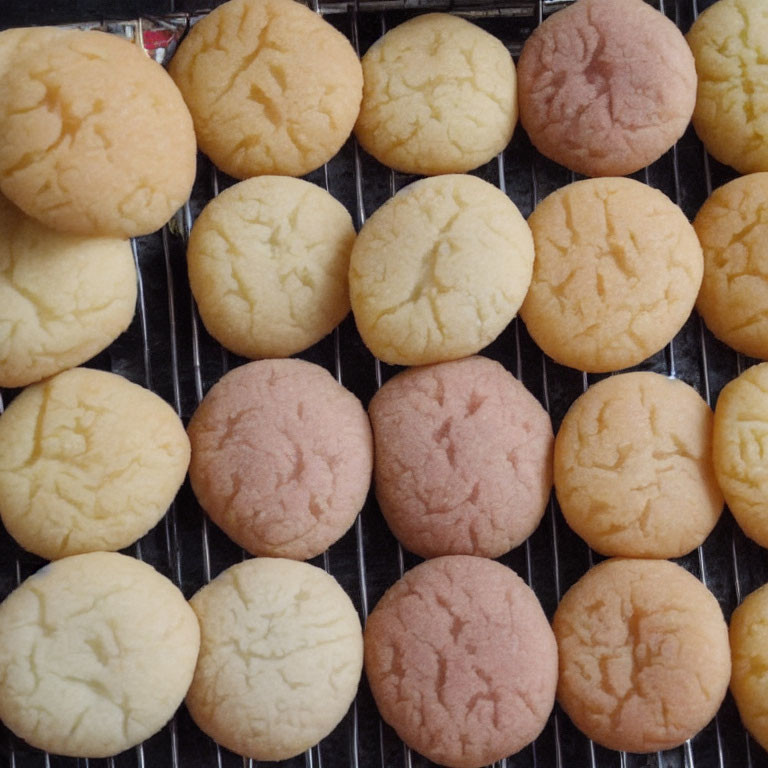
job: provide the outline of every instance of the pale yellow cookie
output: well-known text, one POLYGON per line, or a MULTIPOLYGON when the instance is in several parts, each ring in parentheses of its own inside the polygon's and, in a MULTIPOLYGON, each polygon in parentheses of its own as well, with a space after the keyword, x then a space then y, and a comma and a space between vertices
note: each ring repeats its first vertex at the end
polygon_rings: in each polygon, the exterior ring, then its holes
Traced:
POLYGON ((560 507, 569 525, 594 549, 607 556, 669 558, 682 556, 701 544, 715 526, 723 507, 723 498, 716 481, 711 457, 713 412, 695 390, 683 382, 650 372, 635 372, 613 376, 596 383, 574 402, 563 420, 555 442, 555 487, 560 507))
POLYGON ((531 285, 520 312, 530 334, 543 351, 560 364, 592 372, 614 371, 633 366, 662 349, 680 329, 692 311, 702 278, 703 257, 696 233, 679 207, 658 190, 631 179, 607 177, 576 182, 559 189, 540 202, 529 219, 537 252, 531 285))
POLYGON ((0 416, 0 516, 8 532, 26 549, 48 559, 97 550, 115 550, 126 547, 148 531, 162 518, 184 479, 190 456, 189 442, 181 422, 173 409, 157 395, 115 374, 91 369, 77 368, 25 389, 0 416))
POLYGON ((720 393, 715 409, 713 439, 713 457, 716 476, 730 511, 745 534, 762 546, 768 547, 768 462, 765 449, 765 436, 768 432, 768 362, 747 369, 737 378, 726 385, 720 393))
POLYGON ((67 30, 54 35, 20 36, 12 53, 0 42, 0 73, 0 136, 0 190, 27 213, 57 230, 80 234, 127 237, 150 233, 162 226, 187 199, 195 176, 196 150, 192 120, 177 88, 162 67, 135 45, 115 35, 96 31, 67 30))
POLYGON ((193 611, 178 588, 149 565, 118 553, 95 552, 53 562, 23 582, 0 606, 0 717, 13 732, 35 747, 58 754, 89 758, 113 756, 147 739, 163 727, 181 703, 192 679, 200 643, 200 630, 193 611))
POLYGON ((768 173, 764 172, 740 177, 715 190, 700 210, 693 224, 702 246, 704 255, 704 275, 696 306, 707 326, 717 338, 746 355, 764 359, 768 359, 768 173))
POLYGON ((196 23, 171 60, 169 70, 183 94, 193 116, 199 146, 221 170, 239 179, 264 174, 301 176, 324 164, 337 153, 349 136, 359 113, 363 79, 360 62, 348 39, 317 14, 296 0, 230 0, 196 23))
POLYGON ((730 641, 733 667, 730 688, 744 725, 764 750, 768 748, 768 676, 764 673, 768 666, 768 584, 749 594, 733 613, 730 625, 730 641))
POLYGON ((355 321, 365 344, 380 359, 390 364, 419 365, 446 361, 474 354, 496 338, 516 314, 530 283, 533 260, 533 243, 528 226, 515 205, 502 191, 477 177, 466 175, 445 175, 418 181, 402 189, 369 218, 356 239, 350 262, 350 294, 355 321))
POLYGON ((695 130, 710 154, 718 160, 745 174, 758 171, 768 171, 768 5, 762 0, 719 0, 704 11, 693 24, 686 37, 694 55, 698 79, 697 99, 692 119, 695 130))
POLYGON ((311 564, 262 556, 232 566, 195 594, 190 602, 202 627, 200 657, 186 701, 187 708, 199 727, 224 747, 246 757, 260 760, 283 760, 303 752, 331 732, 346 713, 356 693, 362 670, 363 642, 359 617, 350 599, 332 576, 311 564))
POLYGON ((134 315, 137 292, 137 278, 130 242, 116 238, 92 238, 56 232, 30 218, 0 195, 0 387, 21 387, 84 362, 105 348, 128 327, 134 315))
POLYGON ((284 357, 302 351, 333 330, 349 311, 348 268, 355 232, 350 215, 345 208, 326 191, 305 181, 288 177, 264 176, 241 182, 226 190, 206 206, 193 227, 187 251, 190 284, 205 327, 223 346, 247 358, 284 357))
POLYGON ((362 60, 364 80, 363 97, 355 134, 362 147, 384 164, 403 172, 427 175, 464 172, 482 165, 504 149, 510 140, 517 120, 517 100, 515 67, 509 52, 497 38, 464 19, 444 13, 432 13, 416 17, 392 29, 368 49, 362 60))

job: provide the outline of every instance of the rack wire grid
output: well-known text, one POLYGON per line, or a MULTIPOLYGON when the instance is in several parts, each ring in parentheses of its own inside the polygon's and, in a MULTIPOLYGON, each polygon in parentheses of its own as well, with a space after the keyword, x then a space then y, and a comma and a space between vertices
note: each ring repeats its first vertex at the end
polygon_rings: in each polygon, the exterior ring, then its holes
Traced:
MULTIPOLYGON (((243 362, 214 342, 201 325, 186 278, 185 243, 195 216, 218 191, 233 183, 201 156, 192 198, 161 232, 132 241, 139 282, 137 314, 128 331, 88 365, 115 372, 158 393, 173 405, 185 424, 208 389, 229 369, 243 362)), ((643 756, 605 750, 579 733, 557 705, 539 739, 519 753, 495 764, 500 768, 758 768, 768 765, 768 755, 744 732, 730 694, 716 717, 701 733, 678 749, 643 756)), ((355 3, 314 1, 313 8, 344 33, 361 53, 387 29, 423 10, 446 10, 469 18, 502 40, 515 57, 533 27, 564 3, 547 0, 381 0, 359 0, 355 3)), ((206 519, 186 483, 161 524, 125 552, 150 563, 176 583, 187 597, 246 554, 206 519)), ((25 745, 7 730, 0 731, 0 753, 6 767, 48 767, 254 768, 274 764, 245 759, 224 750, 198 730, 183 707, 156 737, 112 759, 92 760, 50 756, 25 745)), ((363 621, 384 591, 419 559, 402 550, 385 525, 371 493, 352 530, 313 562, 331 573, 349 593, 363 621)), ((329 737, 305 754, 280 764, 292 768, 421 768, 432 764, 408 749, 380 719, 364 678, 358 695, 346 717, 329 737)), ((564 523, 553 496, 541 525, 527 542, 499 560, 519 573, 535 591, 550 618, 562 594, 599 558, 564 523)), ((727 511, 702 547, 677 561, 701 579, 716 595, 727 619, 744 596, 768 580, 765 552, 743 535, 727 511)), ((537 348, 517 319, 483 353, 503 363, 546 407, 556 431, 569 405, 599 377, 556 365, 537 348)), ((692 385, 713 406, 723 385, 752 363, 715 340, 694 313, 669 346, 636 368, 679 378, 692 385)), ((364 154, 351 139, 334 159, 308 177, 346 204, 359 227, 378 206, 414 178, 390 171, 364 154)), ((691 128, 670 152, 634 177, 663 191, 692 218, 712 189, 733 178, 734 172, 709 159, 691 128)), ((507 150, 474 173, 505 191, 526 216, 544 196, 575 179, 574 175, 537 154, 519 128, 507 150)), ((325 367, 367 405, 375 390, 397 370, 374 359, 363 345, 350 316, 333 333, 300 356, 325 367)), ((151 37, 150 54, 165 62, 184 30, 201 15, 171 14, 165 17, 118 22, 95 21, 89 25, 146 42, 146 29, 167 33, 151 37)), ((22 551, 3 530, 0 534, 0 599, 45 563, 22 551)), ((707 0, 656 0, 655 5, 685 32, 707 0)), ((0 391, 0 411, 17 392, 0 391)))

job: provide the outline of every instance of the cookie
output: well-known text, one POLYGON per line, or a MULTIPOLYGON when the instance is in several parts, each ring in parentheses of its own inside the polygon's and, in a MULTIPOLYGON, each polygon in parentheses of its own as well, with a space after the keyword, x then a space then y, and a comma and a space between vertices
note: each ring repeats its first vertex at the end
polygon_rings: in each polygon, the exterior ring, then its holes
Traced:
POLYGON ((540 202, 529 219, 537 253, 531 287, 519 312, 531 336, 546 354, 561 364, 591 372, 609 372, 636 365, 664 347, 682 327, 693 308, 702 278, 704 258, 695 232, 680 208, 661 192, 631 179, 610 178, 579 181, 561 188, 540 202))
POLYGON ((185 704, 197 725, 221 745, 241 755, 257 760, 282 760, 301 753, 329 734, 345 715, 357 691, 362 669, 363 649, 360 621, 351 600, 331 575, 309 564, 274 558, 256 558, 232 566, 193 596, 190 603, 201 625, 201 644, 199 660, 185 704))
POLYGON ((480 356, 404 371, 388 381, 374 396, 368 408, 375 439, 375 486, 379 506, 394 534, 406 548, 422 557, 458 554, 498 557, 524 541, 538 525, 547 506, 552 482, 552 426, 548 415, 533 395, 499 363, 480 356))
POLYGON ((730 641, 733 667, 730 688, 744 725, 755 739, 764 749, 768 748, 768 679, 763 672, 768 666, 768 584, 749 594, 733 612, 730 624, 730 641))
POLYGON ((304 350, 333 330, 349 312, 348 268, 355 232, 350 215, 343 205, 322 189, 305 181, 286 177, 265 176, 244 181, 229 188, 208 204, 196 221, 190 236, 187 253, 190 284, 205 328, 225 347, 247 358, 284 357, 304 350))
POLYGON ((716 481, 712 459, 712 411, 694 389, 683 382, 650 372, 635 372, 608 377, 593 385, 575 401, 563 420, 555 442, 554 478, 558 501, 567 523, 595 550, 607 556, 665 558, 680 557, 700 545, 716 525, 723 507, 723 498, 716 481))
POLYGON ((113 34, 94 31, 68 30, 49 39, 34 36, 4 57, 8 63, 0 80, 0 133, 5 138, 0 148, 0 189, 13 203, 49 227, 74 234, 126 237, 150 233, 162 226, 187 199, 195 176, 196 150, 192 120, 177 88, 162 67, 134 44, 113 34))
POLYGON ((194 25, 171 60, 169 70, 190 108, 200 149, 222 170, 238 179, 265 174, 302 176, 324 164, 338 152, 351 133, 358 115, 362 93, 362 73, 359 59, 346 37, 303 4, 289 0, 229 0, 194 25))
POLYGON ((357 327, 365 344, 375 356, 390 364, 419 365, 446 361, 472 355, 493 341, 514 317, 530 284, 533 260, 533 242, 527 224, 512 201, 497 188, 474 176, 447 175, 418 181, 402 189, 368 219, 358 235, 352 251, 349 274, 351 303, 357 327))
POLYGON ((643 0, 581 0, 547 18, 526 40, 518 63, 520 120, 535 147, 544 155, 574 171, 590 176, 620 176, 630 174, 657 160, 683 135, 691 118, 696 98, 696 71, 693 58, 683 36, 674 23, 643 0))
POLYGON ((764 446, 764 433, 768 425, 768 363, 762 363, 748 369, 721 390, 715 408, 713 438, 713 458, 716 476, 728 507, 744 533, 763 547, 768 547, 768 478, 764 446))
POLYGON ((615 559, 605 561, 590 570, 566 592, 554 615, 553 626, 559 649, 559 678, 557 700, 577 727, 595 742, 610 749, 641 753, 655 752, 675 747, 692 737, 714 717, 726 693, 731 667, 727 628, 717 599, 702 583, 678 565, 666 560, 615 559))
POLYGON ((137 277, 130 242, 115 238, 87 238, 53 231, 30 218, 0 195, 0 387, 21 387, 85 362, 104 349, 129 326, 134 315, 137 293, 137 277))
POLYGON ((704 255, 704 275, 696 306, 705 323, 716 337, 743 354, 762 359, 768 358, 768 173, 763 172, 740 177, 715 190, 701 208, 693 224, 702 246, 704 255))
POLYGON ((96 552, 57 560, 23 582, 0 606, 0 718, 15 734, 33 746, 57 754, 94 759, 115 755, 147 739, 162 728, 180 705, 192 680, 201 639, 197 619, 179 589, 149 565, 118 553, 96 552))
POLYGON ((96 550, 117 550, 132 544, 162 518, 184 480, 190 456, 189 442, 177 413, 159 396, 112 373, 78 367, 30 387, 17 396, 0 417, 0 516, 7 530, 22 547, 49 560, 96 550))
POLYGON ((189 473, 193 491, 204 510, 236 543, 255 555, 309 559, 325 550, 350 528, 365 500, 369 488, 373 462, 373 441, 367 415, 356 397, 338 383, 324 368, 299 359, 252 362, 228 372, 208 393, 190 421, 188 431, 193 451, 189 473))
POLYGON ((696 132, 710 154, 719 161, 731 166, 743 174, 768 170, 768 146, 765 141, 768 130, 766 107, 768 100, 768 81, 766 77, 766 60, 768 53, 768 21, 763 0, 719 0, 704 10, 687 33, 686 37, 695 58, 698 81, 696 104, 692 119, 696 132))
POLYGON ((362 60, 364 82, 362 104, 354 132, 361 146, 383 164, 405 173, 427 175, 465 172, 484 164, 504 149, 511 139, 517 119, 516 75, 513 60, 501 41, 474 24, 444 12, 417 16, 392 29, 369 48, 362 60))
POLYGON ((490 559, 456 555, 428 560, 409 571, 385 593, 368 618, 365 630, 365 667, 371 690, 383 719, 393 727, 406 744, 438 764, 456 768, 479 768, 522 749, 540 734, 553 707, 557 677, 557 650, 551 628, 534 593, 512 570, 490 559))

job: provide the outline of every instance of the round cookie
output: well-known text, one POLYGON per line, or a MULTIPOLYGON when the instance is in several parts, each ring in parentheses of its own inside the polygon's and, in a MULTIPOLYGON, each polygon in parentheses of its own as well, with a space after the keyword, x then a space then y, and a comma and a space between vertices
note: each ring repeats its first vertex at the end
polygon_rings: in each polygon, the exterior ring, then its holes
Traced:
POLYGON ((115 238, 87 238, 53 231, 27 216, 0 195, 0 387, 21 387, 85 362, 105 348, 128 327, 134 315, 137 293, 137 278, 130 242, 115 238))
POLYGON ((530 334, 542 350, 560 364, 591 372, 608 372, 636 365, 664 347, 682 327, 694 305, 703 274, 702 250, 695 232, 680 208, 660 191, 628 178, 610 178, 579 181, 561 188, 539 203, 529 220, 537 252, 531 285, 520 312, 530 334))
POLYGON ((195 673, 185 704, 198 726, 221 745, 245 757, 261 760, 282 760, 301 753, 329 734, 345 715, 357 691, 362 669, 363 649, 360 621, 351 600, 331 575, 311 565, 284 559, 256 558, 232 566, 193 596, 190 603, 201 624, 201 650, 195 673))
POLYGON ((696 306, 707 326, 717 338, 746 355, 764 359, 768 358, 768 173, 763 172, 738 178, 715 190, 699 211, 693 224, 702 246, 704 255, 704 275, 696 306))
POLYGON ((526 41, 518 63, 520 119, 533 144, 542 154, 574 171, 590 176, 619 176, 632 173, 660 158, 684 133, 693 112, 696 95, 696 73, 693 58, 684 38, 673 22, 642 0, 581 0, 547 18, 526 41))
POLYGON ((298 359, 266 360, 247 364, 230 371, 210 390, 190 421, 188 431, 192 446, 192 457, 189 471, 192 488, 204 511, 237 543, 254 555, 287 557, 304 560, 323 552, 350 528, 363 505, 369 488, 373 462, 373 441, 368 418, 358 399, 321 367, 298 359))
POLYGON ((385 593, 368 618, 365 630, 365 668, 373 695, 383 719, 393 727, 404 742, 430 760, 452 768, 479 768, 521 750, 540 734, 553 707, 557 677, 557 650, 553 634, 536 596, 512 570, 490 559, 456 555, 428 560, 409 571, 385 593))
POLYGON ((768 747, 768 679, 764 672, 768 665, 768 584, 749 594, 733 612, 730 625, 730 641, 733 667, 730 688, 744 725, 763 748, 768 747))
POLYGON ((611 559, 601 563, 589 571, 567 591, 555 613, 553 627, 559 650, 558 701, 577 727, 592 740, 610 749, 641 753, 654 752, 674 748, 695 735, 715 716, 727 690, 731 667, 727 628, 717 599, 702 583, 678 565, 666 560, 611 559))
POLYGON ((179 589, 149 565, 118 553, 95 552, 53 562, 22 583, 0 606, 0 718, 15 733, 31 745, 56 754, 88 758, 110 757, 144 741, 162 728, 180 705, 192 680, 200 642, 200 630, 195 616, 179 589))
POLYGON ((498 557, 524 541, 540 523, 551 491, 553 433, 549 416, 532 394, 499 363, 480 356, 405 371, 389 380, 372 398, 368 411, 374 432, 376 494, 380 508, 393 532, 406 548, 422 557, 456 554, 498 557))
POLYGON ((346 37, 303 4, 291 0, 229 0, 194 25, 171 60, 169 70, 192 113, 199 146, 219 168, 238 179, 264 174, 303 176, 333 158, 350 135, 358 114, 362 93, 362 73, 359 59, 346 37))
POLYGON ((516 77, 514 63, 507 49, 497 38, 464 19, 443 12, 419 15, 392 29, 369 48, 362 60, 364 85, 361 108, 354 132, 362 147, 385 165, 406 173, 428 175, 465 172, 484 164, 504 149, 511 139, 517 119, 516 77))
POLYGON ((713 458, 716 476, 728 507, 744 533, 763 547, 768 547, 768 480, 763 436, 768 426, 768 363, 762 363, 748 369, 722 389, 715 407, 713 438, 713 458))
POLYGON ((137 46, 118 36, 96 31, 68 30, 49 39, 29 38, 39 44, 18 45, 0 79, 0 133, 5 137, 0 148, 0 191, 30 215, 52 228, 77 234, 125 237, 147 234, 160 228, 187 199, 195 176, 196 148, 192 120, 177 88, 165 71, 137 46))
POLYGON ((349 312, 348 269, 355 233, 351 218, 345 207, 324 190, 305 181, 286 177, 265 176, 247 180, 227 189, 207 205, 196 221, 190 236, 187 252, 190 285, 206 328, 223 346, 247 358, 284 357, 302 351, 332 331, 349 312))
POLYGON ((117 550, 132 544, 162 518, 184 480, 190 456, 189 442, 177 413, 157 395, 112 373, 77 367, 26 389, 13 400, 0 418, 0 516, 8 532, 26 549, 49 560, 96 550, 117 550))
POLYGON ((380 359, 390 364, 419 365, 446 361, 472 355, 493 341, 514 317, 530 284, 533 261, 533 243, 529 228, 513 202, 500 190, 475 176, 447 175, 417 181, 401 190, 368 219, 358 235, 352 251, 349 274, 351 303, 357 327, 366 346, 380 359))
POLYGON ((650 372, 635 372, 609 377, 593 385, 574 402, 563 420, 555 442, 554 478, 558 501, 567 523, 595 550, 607 556, 665 558, 680 557, 700 545, 716 525, 723 507, 723 498, 716 481, 712 459, 712 411, 694 389, 683 382, 650 372))
POLYGON ((768 170, 768 37, 768 17, 763 0, 720 0, 705 10, 693 24, 686 37, 694 56, 698 78, 696 105, 692 119, 696 132, 711 156, 744 174, 768 170))

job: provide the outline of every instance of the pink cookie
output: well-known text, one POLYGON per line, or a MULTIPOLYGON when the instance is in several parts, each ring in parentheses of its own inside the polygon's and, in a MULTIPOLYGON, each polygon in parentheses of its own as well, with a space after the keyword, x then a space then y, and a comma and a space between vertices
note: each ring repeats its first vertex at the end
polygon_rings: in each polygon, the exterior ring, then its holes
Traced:
POLYGON ((364 502, 369 487, 373 460, 372 435, 366 414, 357 398, 335 381, 325 369, 300 359, 254 361, 229 372, 210 390, 191 420, 188 429, 192 450, 190 473, 191 485, 203 509, 234 541, 254 555, 308 559, 322 552, 348 530, 364 502))
POLYGON ((364 636, 366 674, 380 713, 406 743, 432 761, 456 768, 477 768, 519 751, 539 735, 552 709, 557 681, 557 651, 554 635, 534 593, 513 571, 495 561, 468 556, 447 556, 427 561, 411 570, 386 592, 368 619, 364 636))
POLYGON ((533 144, 543 154, 574 171, 591 176, 627 175, 655 161, 681 137, 691 118, 695 103, 697 80, 693 57, 684 37, 675 24, 642 0, 581 0, 549 17, 526 41, 518 64, 520 119, 533 144))
POLYGON ((376 494, 382 511, 392 531, 406 548, 425 558, 449 554, 470 554, 496 558, 525 540, 536 528, 544 512, 551 490, 553 433, 549 417, 535 398, 501 364, 479 356, 446 363, 407 370, 387 382, 373 397, 369 409, 376 445, 375 472, 376 494))

